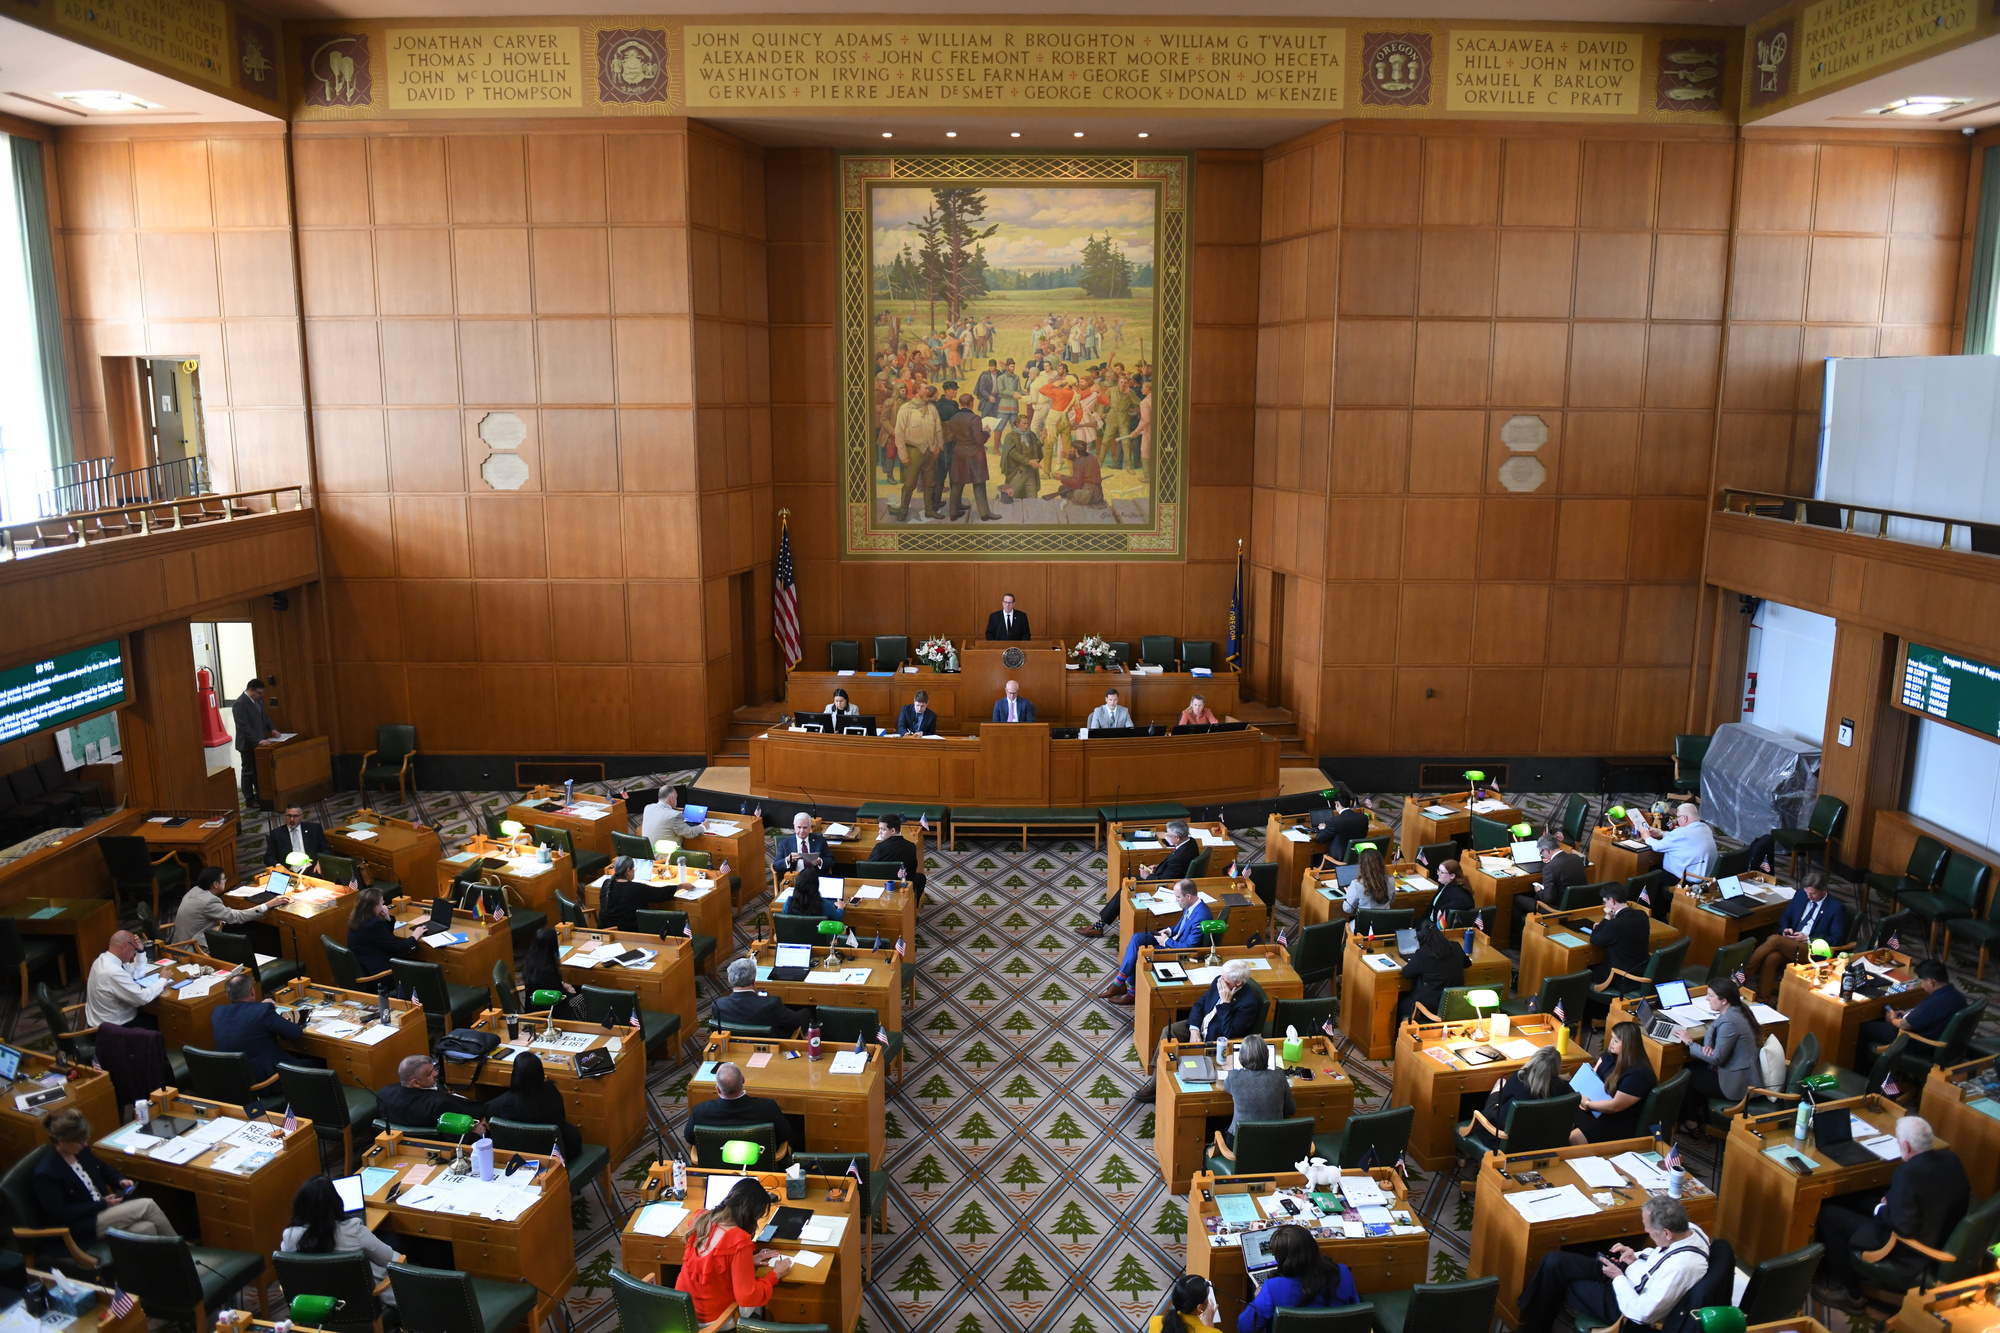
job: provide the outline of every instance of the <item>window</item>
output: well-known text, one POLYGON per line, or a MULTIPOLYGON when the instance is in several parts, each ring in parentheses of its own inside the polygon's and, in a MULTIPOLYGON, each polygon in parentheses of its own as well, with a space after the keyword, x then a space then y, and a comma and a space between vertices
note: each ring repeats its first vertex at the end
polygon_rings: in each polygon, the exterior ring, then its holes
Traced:
POLYGON ((0 518, 16 522, 38 516, 38 496, 49 488, 49 471, 69 459, 68 412, 59 314, 56 306, 41 142, 0 134, 8 160, 0 165, 0 518))
POLYGON ((2000 353, 2000 145, 1986 148, 1983 157, 1980 198, 1963 352, 1969 355, 2000 353))

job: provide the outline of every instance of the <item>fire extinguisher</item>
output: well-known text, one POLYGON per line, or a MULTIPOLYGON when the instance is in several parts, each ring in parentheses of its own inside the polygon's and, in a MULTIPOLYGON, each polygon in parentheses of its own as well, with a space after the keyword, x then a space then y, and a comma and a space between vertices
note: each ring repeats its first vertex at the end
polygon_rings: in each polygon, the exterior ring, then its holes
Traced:
POLYGON ((1753 713, 1755 708, 1758 672, 1746 672, 1747 683, 1745 700, 1741 711, 1745 714, 1753 713))
POLYGON ((198 693, 203 713, 203 748, 211 748, 232 744, 232 738, 226 730, 219 712, 211 673, 208 668, 202 667, 197 670, 198 693))

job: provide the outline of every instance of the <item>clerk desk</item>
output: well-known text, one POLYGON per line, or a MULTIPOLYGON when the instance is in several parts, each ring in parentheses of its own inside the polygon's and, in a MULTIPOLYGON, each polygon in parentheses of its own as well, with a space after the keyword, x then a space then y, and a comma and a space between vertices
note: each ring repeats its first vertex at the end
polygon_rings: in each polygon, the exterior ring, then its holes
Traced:
POLYGON ((824 709, 836 688, 846 690, 851 703, 863 714, 876 716, 878 726, 892 727, 900 709, 920 690, 926 692, 944 730, 965 731, 992 718, 993 704, 1004 698, 1006 681, 1018 681, 1021 698, 1035 704, 1038 722, 1081 727, 1109 689, 1119 690, 1120 701, 1140 724, 1176 722, 1194 694, 1201 694, 1214 716, 1225 719, 1238 708, 1240 676, 1227 668, 1205 678, 1182 672, 1143 673, 1069 670, 1059 648, 1027 644, 964 647, 958 674, 929 671, 843 675, 832 672, 792 672, 788 679, 788 707, 795 712, 824 709), (1013 646, 1022 649, 1024 660, 1020 667, 1007 668, 1002 657, 1013 646))
MULTIPOLYGON (((1578 972, 1604 960, 1604 951, 1589 943, 1589 935, 1603 920, 1604 910, 1602 904, 1561 913, 1536 913, 1523 924, 1517 995, 1535 996, 1545 978, 1578 972)), ((1681 937, 1679 932, 1669 924, 1647 916, 1649 925, 1648 956, 1681 937)), ((1624 909, 1645 915, 1644 905, 1630 904, 1624 909)))
POLYGON ((83 1113, 93 1126, 111 1126, 119 1121, 119 1108, 110 1076, 102 1070, 72 1064, 71 1077, 60 1082, 64 1097, 24 1111, 17 1106, 16 1097, 50 1089, 38 1087, 36 1081, 54 1076, 54 1056, 18 1046, 6 1046, 20 1055, 16 1081, 0 1091, 0 1158, 14 1163, 48 1142, 42 1118, 59 1111, 74 1109, 83 1113))
MULTIPOLYGON (((1822 1059, 1844 1068, 1853 1067, 1860 1024, 1883 1018, 1889 1008, 1906 1009, 1920 1002, 1925 994, 1917 987, 1869 998, 1859 995, 1842 1000, 1834 961, 1797 963, 1785 967, 1774 1006, 1794 1019, 1785 1043, 1788 1057, 1809 1031, 1817 1036, 1822 1059)), ((1888 969, 1891 982, 1903 986, 1913 979, 1909 956, 1884 948, 1854 956, 1867 959, 1888 969)))
MULTIPOLYGON (((1885 1187, 1901 1162, 1899 1157, 1846 1166, 1820 1154, 1813 1145, 1793 1139, 1795 1112, 1788 1107, 1777 1113, 1733 1118, 1726 1142, 1720 1185, 1721 1206, 1713 1233, 1732 1242, 1739 1264, 1749 1266, 1797 1250, 1813 1240, 1820 1205, 1835 1196, 1885 1187), (1770 1150, 1795 1149, 1811 1159, 1815 1169, 1811 1176, 1801 1176, 1772 1156, 1770 1150)), ((1819 1110, 1846 1109, 1882 1133, 1891 1133, 1902 1111, 1896 1105, 1873 1095, 1819 1103, 1819 1110)), ((1952 1146, 1940 1135, 1934 1143, 1939 1150, 1952 1146)), ((1866 1137, 1857 1127, 1855 1139, 1866 1137)))
POLYGON ((646 1057, 637 1027, 627 1025, 608 1030, 596 1023, 557 1020, 555 1027, 568 1044, 544 1044, 546 1020, 521 1019, 517 1039, 508 1040, 505 1017, 497 1010, 487 1010, 472 1026, 476 1030, 492 1033, 503 1042, 486 1060, 476 1063, 442 1062, 445 1085, 478 1101, 492 1097, 512 1086, 512 1063, 522 1051, 532 1051, 542 1063, 546 1079, 560 1090, 568 1120, 576 1126, 584 1143, 606 1146, 612 1162, 619 1162, 637 1146, 646 1130, 646 1057), (611 1072, 597 1077, 580 1077, 576 1067, 577 1056, 594 1049, 608 1049, 614 1058, 611 1072))
POLYGON ((774 728, 749 740, 751 791, 767 797, 859 805, 874 800, 912 800, 992 807, 1091 807, 1118 802, 1170 801, 1199 805, 1274 798, 1278 793, 1279 741, 1257 730, 1174 736, 1054 740, 1047 722, 1028 724, 982 724, 979 735, 929 738, 845 736, 774 728))
MULTIPOLYGON (((1298 817, 1286 817, 1274 812, 1267 817, 1264 859, 1278 866, 1278 903, 1290 907, 1299 907, 1304 880, 1331 846, 1326 840, 1311 837, 1311 826, 1298 817)), ((1382 848, 1390 848, 1394 832, 1369 811, 1369 828, 1367 836, 1356 841, 1374 841, 1382 848)))
POLYGON ((2000 1108, 1994 1101, 1995 1057, 1989 1056, 1948 1067, 1932 1066, 1924 1085, 1918 1114, 1931 1123, 1935 1131, 1953 1141, 1967 1172, 1975 1199, 1986 1197, 2000 1187, 2000 1120, 1995 1114, 2000 1108))
POLYGON ((441 853, 441 843, 436 829, 406 820, 382 816, 365 807, 350 814, 344 824, 326 829, 324 835, 328 851, 353 859, 364 872, 364 882, 418 886, 427 883, 441 853))
MULTIPOLYGON (((1253 936, 1270 934, 1271 914, 1253 892, 1250 881, 1222 876, 1193 880, 1213 919, 1226 919, 1227 929, 1216 941, 1226 945, 1248 945, 1253 936)), ((1151 904, 1158 893, 1172 894, 1163 882, 1127 880, 1121 889, 1118 940, 1120 957, 1135 931, 1149 937, 1174 927, 1183 915, 1177 903, 1171 910, 1159 911, 1139 907, 1134 899, 1143 892, 1151 904)))
MULTIPOLYGON (((1346 891, 1339 886, 1337 871, 1306 872, 1300 883, 1297 903, 1300 928, 1325 922, 1350 920, 1344 908, 1346 891)), ((1423 866, 1413 862, 1395 862, 1384 866, 1396 890, 1386 910, 1411 910, 1419 921, 1429 911, 1439 891, 1435 881, 1428 877, 1423 866)))

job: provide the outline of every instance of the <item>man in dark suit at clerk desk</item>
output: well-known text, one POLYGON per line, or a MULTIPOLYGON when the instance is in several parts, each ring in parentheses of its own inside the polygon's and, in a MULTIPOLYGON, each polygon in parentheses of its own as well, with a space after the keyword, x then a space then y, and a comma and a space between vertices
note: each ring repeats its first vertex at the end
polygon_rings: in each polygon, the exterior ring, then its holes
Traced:
POLYGON ((1032 637, 1027 616, 1015 609, 1015 598, 1011 593, 1002 596, 1001 610, 989 614, 984 638, 989 641, 1022 641, 1032 637))
POLYGON ((1037 721, 1034 702, 1020 698, 1018 681, 1010 680, 1005 683, 1005 695, 993 705, 991 720, 995 722, 1018 722, 1029 723, 1037 721))
POLYGON ((918 690, 913 697, 913 702, 902 707, 899 712, 896 727, 896 734, 900 736, 914 735, 933 735, 937 733, 936 715, 928 706, 928 691, 918 690))
POLYGON ((284 865, 287 857, 302 851, 315 864, 326 848, 321 824, 305 820, 302 808, 295 804, 285 809, 282 822, 267 834, 264 862, 267 866, 284 865))

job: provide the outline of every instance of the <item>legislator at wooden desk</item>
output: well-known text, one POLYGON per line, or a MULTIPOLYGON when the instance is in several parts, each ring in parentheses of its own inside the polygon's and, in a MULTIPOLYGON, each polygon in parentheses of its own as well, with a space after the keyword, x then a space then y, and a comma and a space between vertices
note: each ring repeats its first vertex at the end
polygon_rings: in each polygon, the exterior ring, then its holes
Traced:
POLYGON ((512 1086, 512 1063, 522 1051, 532 1051, 543 1065, 546 1079, 561 1091, 567 1117, 577 1128, 584 1143, 606 1146, 613 1162, 620 1161, 637 1146, 646 1128, 646 1054, 637 1028, 629 1025, 608 1029, 595 1022, 556 1020, 557 1041, 546 1040, 547 1021, 530 1018, 518 1020, 519 1036, 509 1041, 505 1016, 498 1010, 487 1010, 472 1026, 476 1030, 494 1034, 502 1043, 487 1059, 474 1063, 443 1061, 444 1084, 477 1100, 486 1101, 512 1086), (609 1051, 614 1061, 610 1072, 585 1078, 576 1066, 582 1053, 601 1049, 609 1051))
MULTIPOLYGON (((285 1046, 317 1057, 346 1084, 371 1092, 399 1081, 396 1068, 406 1056, 425 1054, 429 1048, 427 1021, 421 1006, 415 1002, 313 983, 299 978, 268 996, 283 1012, 302 1004, 312 1006, 311 1020, 302 1038, 286 1040, 285 1046), (387 1002, 390 1018, 386 1027, 379 1021, 380 1005, 387 1002)), ((288 1012, 284 1016, 296 1020, 296 1014, 288 1012)))
MULTIPOLYGON (((1648 1057, 1658 1079, 1664 1081, 1686 1065, 1688 1057, 1688 1046, 1685 1040, 1661 1042, 1648 1034, 1642 1037, 1648 1057)), ((1783 1046, 1788 1038, 1790 1019, 1781 1013, 1775 1018, 1770 1017, 1776 1011, 1766 1002, 1759 1001, 1764 1012, 1757 1014, 1760 1039, 1775 1036, 1783 1046)), ((1619 1023, 1633 1021, 1636 999, 1619 998, 1611 1003, 1605 1022, 1608 1031, 1619 1023)), ((1708 994, 1708 986, 1690 987, 1690 1002, 1708 994)), ((1756 999, 1754 991, 1745 990, 1744 998, 1747 1002, 1756 999)), ((1698 1035, 1705 1036, 1705 1024, 1698 1035)), ((1822 1062, 1821 1069, 1828 1067, 1822 1062)))
POLYGON ((626 805, 623 799, 577 793, 572 803, 565 804, 559 787, 537 786, 503 812, 502 819, 521 822, 531 832, 538 826, 567 831, 576 850, 611 855, 615 853, 610 834, 630 832, 626 805))
POLYGON ((774 1100, 792 1124, 794 1151, 869 1153, 871 1165, 883 1161, 886 1144, 885 1073, 880 1044, 868 1043, 866 1068, 857 1073, 832 1073, 832 1056, 849 1047, 845 1042, 822 1045, 822 1060, 809 1059, 807 1041, 736 1037, 723 1030, 713 1035, 687 1088, 690 1108, 718 1097, 713 1071, 719 1062, 733 1062, 743 1071, 745 1088, 752 1094, 774 1100), (754 1066, 753 1057, 767 1055, 769 1061, 754 1066))
POLYGON ((982 725, 979 735, 930 738, 840 736, 775 728, 749 740, 752 793, 763 796, 855 804, 881 799, 905 799, 991 807, 1094 807, 1119 802, 1171 801, 1197 805, 1272 798, 1278 794, 1279 741, 1256 730, 1175 736, 1052 740, 1048 723, 982 725))
POLYGON ((1925 1083, 1918 1113, 1954 1144, 1970 1180, 1975 1197, 1984 1198, 2000 1187, 2000 1104, 1995 1103, 1995 1057, 1989 1056, 1948 1067, 1933 1066, 1925 1083))
POLYGON ((1149 1061, 1164 1029, 1204 995, 1220 973, 1221 964, 1242 957, 1251 969, 1251 978, 1270 1000, 1303 997, 1303 984, 1290 962, 1288 953, 1272 943, 1251 947, 1233 946, 1172 951, 1143 945, 1136 958, 1134 984, 1135 1048, 1149 1061), (1155 973, 1154 964, 1178 966, 1186 980, 1169 980, 1155 973), (1212 955, 1218 960, 1214 965, 1207 961, 1212 955))
MULTIPOLYGON (((1298 907, 1304 880, 1329 849, 1329 842, 1311 837, 1311 825, 1302 817, 1286 817, 1274 812, 1267 817, 1264 859, 1278 866, 1278 903, 1288 907, 1298 907)), ((1394 855, 1393 830, 1370 812, 1368 836, 1354 841, 1374 841, 1388 855, 1394 855)))
MULTIPOLYGON (((1106 885, 1116 885, 1162 862, 1171 851, 1164 841, 1165 819, 1146 821, 1112 821, 1105 829, 1106 885)), ((1209 855, 1208 876, 1221 876, 1240 853, 1224 822, 1189 820, 1189 833, 1209 855)))
MULTIPOLYGON (((1397 1013, 1400 996, 1414 985, 1401 973, 1406 961, 1397 949, 1395 935, 1363 936, 1350 932, 1347 938, 1340 991, 1341 997, 1340 1030, 1366 1059, 1388 1059, 1396 1047, 1397 1013), (1379 969, 1365 961, 1371 956, 1389 960, 1379 969)), ((1467 963, 1462 985, 1493 987, 1504 997, 1512 969, 1511 961, 1493 946, 1488 937, 1475 931, 1473 952, 1467 963)), ((1455 944, 1462 936, 1455 931, 1451 937, 1455 944)))
POLYGON ((1431 797, 1413 795, 1405 797, 1401 827, 1401 854, 1404 860, 1414 860, 1421 847, 1452 840, 1470 832, 1472 814, 1511 826, 1528 818, 1519 810, 1506 804, 1498 791, 1490 787, 1483 789, 1478 803, 1485 808, 1473 812, 1470 791, 1450 792, 1431 797))
MULTIPOLYGON (((1298 896, 1299 925, 1303 927, 1324 922, 1349 920, 1344 907, 1346 890, 1339 886, 1339 869, 1304 874, 1298 896)), ((1395 862, 1384 866, 1396 889, 1387 910, 1412 910, 1419 921, 1428 913, 1438 893, 1437 883, 1426 875, 1425 868, 1415 862, 1395 862)))
MULTIPOLYGON (((1228 1118, 1235 1106, 1223 1079, 1212 1084, 1184 1082, 1176 1072, 1181 1055, 1212 1055, 1216 1043, 1198 1041, 1186 1043, 1163 1042, 1155 1056, 1157 1117, 1156 1158, 1170 1191, 1183 1192, 1211 1149, 1212 1138, 1205 1128, 1211 1118, 1228 1118)), ((1311 1071, 1312 1077, 1295 1079, 1290 1084, 1298 1116, 1312 1118, 1316 1134, 1334 1134, 1345 1127, 1354 1107, 1353 1083, 1336 1057, 1332 1040, 1318 1033, 1305 1035, 1300 1059, 1284 1061, 1282 1037, 1268 1044, 1272 1068, 1291 1066, 1311 1071)), ((1231 1042, 1232 1056, 1242 1042, 1231 1042)))
POLYGON ((16 1163, 49 1141, 42 1121, 47 1116, 70 1108, 82 1112, 94 1127, 114 1125, 119 1120, 119 1108, 110 1076, 102 1070, 73 1065, 67 1081, 54 1072, 54 1056, 16 1046, 0 1046, 19 1055, 17 1080, 0 1099, 0 1157, 16 1163), (62 1097, 23 1111, 15 1098, 60 1087, 62 1097), (38 1080, 53 1077, 58 1081, 49 1088, 38 1087, 38 1080))
MULTIPOLYGON (((1225 945, 1248 945, 1253 937, 1271 933, 1271 914, 1254 894, 1249 880, 1212 876, 1193 881, 1212 918, 1226 920, 1227 929, 1215 942, 1225 945)), ((1163 881, 1126 880, 1120 895, 1118 947, 1120 957, 1135 931, 1148 938, 1177 925, 1182 913, 1171 887, 1163 881), (1143 908, 1135 900, 1143 893, 1148 903, 1143 908)))
MULTIPOLYGON (((1409 1157, 1430 1171, 1452 1167, 1457 1158, 1457 1126, 1465 1096, 1487 1093, 1504 1078, 1520 1070, 1533 1053, 1514 1043, 1526 1042, 1536 1047, 1559 1046, 1559 1029, 1552 1016, 1530 1015, 1511 1022, 1508 1036, 1490 1041, 1478 1035, 1483 1028, 1493 1038, 1491 1026, 1476 1023, 1402 1024, 1396 1037, 1391 1105, 1415 1107, 1408 1149, 1409 1157), (1466 1052, 1490 1044, 1503 1051, 1505 1058, 1475 1065, 1466 1059, 1466 1052)), ((1565 1079, 1591 1057, 1580 1042, 1570 1041, 1561 1059, 1565 1079)))
MULTIPOLYGON (((1901 1161, 1900 1154, 1851 1166, 1832 1161, 1811 1144, 1793 1139, 1794 1111, 1789 1107, 1773 1114, 1734 1117, 1726 1142, 1720 1183, 1721 1205, 1712 1234, 1730 1240, 1740 1263, 1749 1266, 1803 1247, 1813 1240, 1819 1206, 1838 1195, 1885 1187, 1901 1161), (1782 1162, 1796 1153, 1812 1164, 1813 1174, 1804 1176, 1782 1162)), ((1873 1128, 1867 1133, 1855 1126, 1855 1140, 1893 1133, 1901 1108, 1872 1095, 1820 1103, 1819 1113, 1844 1108, 1873 1128)), ((1939 1150, 1952 1146, 1940 1135, 1934 1142, 1939 1150)))
MULTIPOLYGON (((1545 978, 1573 973, 1605 960, 1604 951, 1589 942, 1590 933, 1603 921, 1604 910, 1601 904, 1561 913, 1536 913, 1523 924, 1517 995, 1535 996, 1545 978)), ((1649 917, 1648 956, 1682 936, 1670 924, 1649 917)), ((1645 911, 1642 905, 1630 905, 1624 910, 1645 911)))
POLYGON ((1822 1059, 1846 1068, 1854 1066, 1860 1024, 1883 1018, 1889 1008, 1907 1009, 1923 999, 1923 991, 1912 984, 1911 960, 1907 955, 1884 948, 1853 956, 1886 970, 1886 980, 1908 988, 1868 998, 1858 991, 1850 998, 1842 999, 1834 960, 1790 964, 1783 970, 1777 998, 1771 1003, 1794 1019, 1785 1041, 1788 1056, 1808 1032, 1817 1035, 1822 1059))
POLYGON ((324 834, 329 851, 354 859, 363 873, 364 883, 419 886, 427 884, 442 853, 440 839, 435 829, 413 822, 381 815, 365 807, 349 815, 345 824, 327 829, 324 834))
MULTIPOLYGON (((1746 935, 1759 934, 1778 922, 1790 905, 1795 891, 1763 872, 1748 872, 1738 877, 1746 891, 1763 904, 1745 915, 1735 916, 1713 909, 1722 899, 1715 880, 1703 880, 1674 892, 1668 919, 1674 928, 1688 935, 1690 943, 1685 962, 1690 966, 1710 967, 1720 949, 1736 943, 1746 935)), ((1829 941, 1837 946, 1847 941, 1829 941)))

